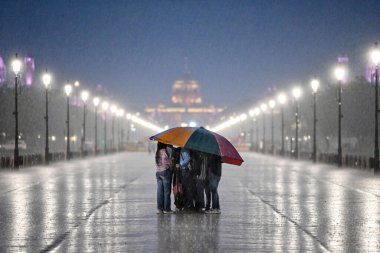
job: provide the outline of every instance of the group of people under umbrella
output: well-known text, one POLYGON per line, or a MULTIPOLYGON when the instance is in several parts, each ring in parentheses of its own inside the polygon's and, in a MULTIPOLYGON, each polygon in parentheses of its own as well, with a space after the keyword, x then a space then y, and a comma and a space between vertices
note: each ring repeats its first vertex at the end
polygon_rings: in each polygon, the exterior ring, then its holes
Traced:
POLYGON ((232 144, 224 137, 208 130, 202 127, 177 127, 162 132, 150 137, 150 140, 158 141, 155 159, 156 165, 157 193, 157 213, 172 213, 171 206, 171 189, 173 189, 175 209, 177 212, 182 211, 194 211, 215 214, 220 214, 220 209, 218 187, 222 172, 222 163, 227 163, 237 165, 241 165, 243 160, 232 144))

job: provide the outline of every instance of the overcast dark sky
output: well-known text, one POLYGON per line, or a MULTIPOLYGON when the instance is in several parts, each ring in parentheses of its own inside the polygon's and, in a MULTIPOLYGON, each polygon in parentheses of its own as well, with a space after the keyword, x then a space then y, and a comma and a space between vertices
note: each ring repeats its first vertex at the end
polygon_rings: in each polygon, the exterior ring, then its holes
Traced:
POLYGON ((296 82, 305 83, 316 73, 325 82, 329 81, 329 72, 339 53, 345 53, 349 55, 351 74, 357 75, 365 72, 367 52, 373 42, 380 39, 380 0, 356 1, 239 1, 235 0, 229 1, 104 1, 40 0, 36 1, 2 0, 0 6, 0 54, 7 62, 14 53, 31 54, 35 57, 38 73, 46 67, 54 71, 56 85, 63 85, 63 81, 77 79, 89 85, 104 84, 110 93, 124 100, 126 105, 144 106, 155 105, 160 102, 169 103, 172 82, 184 72, 184 57, 189 56, 189 68, 202 85, 205 104, 213 104, 227 106, 235 105, 255 95, 262 95, 271 86, 287 87, 296 82))

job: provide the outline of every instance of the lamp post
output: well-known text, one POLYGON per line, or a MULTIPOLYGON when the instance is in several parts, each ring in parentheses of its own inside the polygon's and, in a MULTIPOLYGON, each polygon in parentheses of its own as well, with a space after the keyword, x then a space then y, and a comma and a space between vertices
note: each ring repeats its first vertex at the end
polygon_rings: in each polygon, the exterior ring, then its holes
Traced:
POLYGON ((287 96, 283 93, 280 93, 278 96, 278 101, 281 106, 280 105, 281 109, 281 155, 284 156, 285 154, 285 149, 284 134, 284 130, 285 126, 284 121, 284 104, 285 104, 287 100, 287 96))
POLYGON ((342 167, 342 154, 341 135, 341 120, 343 116, 342 114, 341 107, 341 103, 342 83, 345 75, 345 71, 343 67, 343 66, 340 65, 336 67, 335 72, 336 79, 338 80, 338 167, 342 167))
POLYGON ((258 117, 260 114, 260 109, 259 107, 255 107, 254 110, 256 126, 256 150, 258 153, 259 149, 259 130, 258 117))
POLYGON ((15 118, 15 138, 14 157, 14 168, 17 169, 19 168, 19 152, 18 141, 19 137, 18 122, 18 84, 19 74, 21 70, 22 64, 20 60, 19 61, 18 56, 16 53, 16 56, 12 63, 12 68, 15 75, 15 110, 13 114, 14 114, 15 118))
POLYGON ((266 153, 266 146, 265 141, 266 143, 265 134, 265 124, 266 126, 265 119, 265 113, 267 109, 267 106, 264 102, 260 107, 263 114, 263 148, 262 152, 265 153, 266 153))
POLYGON ((95 109, 95 131, 94 136, 95 134, 94 139, 95 139, 94 142, 95 142, 94 147, 94 152, 95 156, 97 155, 98 151, 98 142, 97 133, 98 135, 97 123, 98 119, 97 121, 98 108, 100 101, 101 100, 97 97, 95 97, 93 98, 93 102, 95 109))
POLYGON ((375 137, 374 158, 374 171, 375 175, 380 173, 379 164, 379 150, 378 131, 378 115, 379 111, 378 96, 378 81, 379 77, 378 70, 378 66, 380 62, 380 51, 378 47, 377 42, 375 42, 375 46, 371 54, 372 61, 375 66, 375 137))
POLYGON ((270 100, 269 102, 269 106, 271 110, 271 154, 274 155, 274 123, 273 112, 276 104, 275 100, 270 100))
POLYGON ((66 154, 66 160, 70 160, 71 156, 70 158, 70 116, 69 112, 70 102, 70 95, 72 91, 72 85, 68 83, 64 86, 64 88, 67 98, 67 118, 66 122, 67 126, 67 137, 66 154))
POLYGON ((45 124, 46 128, 45 135, 45 164, 48 165, 49 163, 49 136, 48 117, 48 90, 50 86, 51 81, 51 77, 46 68, 45 72, 42 77, 42 80, 45 87, 45 124))
POLYGON ((125 113, 123 109, 122 110, 121 108, 117 110, 117 116, 118 120, 117 125, 118 123, 117 128, 117 140, 118 138, 117 147, 117 151, 120 152, 121 148, 121 140, 122 142, 120 126, 121 122, 120 122, 123 117, 125 113))
POLYGON ((298 137, 299 119, 299 114, 298 116, 299 107, 298 100, 301 95, 302 92, 300 88, 299 87, 295 87, 294 89, 293 87, 292 94, 294 99, 295 105, 295 153, 294 155, 295 159, 298 159, 299 154, 298 147, 298 137))
POLYGON ((131 113, 127 113, 126 116, 127 122, 128 120, 127 124, 128 122, 127 129, 127 133, 126 140, 128 144, 130 140, 130 132, 131 124, 130 122, 132 118, 132 114, 131 113))
POLYGON ((253 151, 254 150, 254 146, 253 135, 254 127, 253 125, 256 121, 255 113, 254 109, 250 109, 252 110, 249 110, 249 116, 253 118, 252 120, 253 122, 250 128, 250 151, 253 151))
POLYGON ((107 112, 109 105, 107 101, 103 101, 102 103, 102 107, 104 114, 104 154, 107 154, 107 122, 106 124, 107 120, 107 112))
POLYGON ((316 78, 315 78, 311 80, 311 86, 313 94, 313 119, 314 117, 313 124, 313 154, 312 156, 314 164, 316 161, 317 163, 317 148, 316 129, 317 121, 316 110, 317 96, 317 92, 319 88, 319 80, 316 78))
POLYGON ((117 107, 116 105, 112 105, 110 109, 111 113, 111 135, 112 133, 111 142, 111 150, 113 153, 115 149, 114 145, 115 147, 115 125, 114 127, 115 123, 115 115, 117 111, 117 107))
POLYGON ((78 118, 78 120, 76 120, 75 119, 74 126, 72 128, 72 134, 74 138, 73 137, 72 141, 75 147, 73 148, 79 150, 80 148, 81 147, 78 148, 77 143, 77 129, 80 128, 79 111, 78 113, 79 108, 79 104, 80 96, 79 88, 81 85, 82 84, 78 81, 75 81, 73 85, 72 98, 72 99, 71 103, 75 106, 74 109, 75 110, 72 115, 73 118, 76 119, 77 116, 78 118))
POLYGON ((86 128, 86 101, 88 100, 89 96, 89 92, 85 90, 81 92, 81 98, 83 102, 83 123, 82 127, 83 127, 82 131, 81 146, 81 156, 83 157, 85 152, 84 148, 85 148, 86 128))

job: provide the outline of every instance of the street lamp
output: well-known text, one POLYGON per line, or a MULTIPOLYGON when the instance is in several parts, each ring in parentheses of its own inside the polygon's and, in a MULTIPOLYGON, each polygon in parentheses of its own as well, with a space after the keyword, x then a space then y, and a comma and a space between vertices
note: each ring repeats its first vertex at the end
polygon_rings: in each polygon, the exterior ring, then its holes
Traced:
POLYGON ((266 152, 266 148, 265 141, 266 143, 265 136, 265 113, 267 109, 267 106, 264 102, 260 107, 263 114, 263 148, 262 152, 264 153, 266 152))
POLYGON ((116 114, 118 118, 117 127, 117 140, 118 138, 117 147, 117 148, 118 153, 121 149, 121 144, 123 137, 120 135, 122 135, 121 131, 121 127, 120 126, 121 122, 120 122, 124 115, 125 114, 124 109, 120 109, 122 108, 118 109, 116 114))
POLYGON ((93 102, 95 109, 95 135, 94 133, 95 137, 94 154, 97 155, 98 147, 98 142, 97 133, 98 135, 97 126, 97 116, 98 108, 100 101, 99 97, 95 97, 93 98, 93 102))
POLYGON ((107 101, 103 101, 102 103, 102 107, 104 114, 104 154, 108 153, 107 152, 107 126, 106 122, 107 118, 107 112, 109 105, 107 101))
POLYGON ((70 95, 72 91, 72 85, 68 83, 64 86, 65 93, 67 97, 67 118, 66 122, 67 126, 67 137, 66 154, 66 160, 70 160, 70 118, 69 111, 70 95))
MULTIPOLYGON (((253 151, 253 124, 250 128, 250 151, 253 151)), ((256 121, 255 114, 253 109, 252 109, 250 110, 249 111, 249 116, 253 118, 253 122, 255 122, 256 121)))
POLYGON ((380 62, 380 51, 378 47, 377 42, 375 42, 375 46, 371 53, 371 57, 372 61, 375 66, 375 138, 374 159, 374 170, 375 174, 379 174, 380 173, 379 164, 379 150, 378 131, 378 115, 379 111, 378 96, 378 81, 379 77, 378 72, 378 66, 380 62))
MULTIPOLYGON (((77 116, 79 118, 79 111, 78 113, 79 108, 80 92, 79 88, 81 85, 82 84, 78 81, 75 81, 73 85, 72 98, 72 104, 75 105, 74 110, 75 110, 72 116, 75 120, 77 116)), ((76 139, 77 133, 77 129, 80 128, 80 119, 74 121, 74 125, 72 128, 72 134, 75 138, 72 139, 74 146, 75 144, 75 149, 77 149, 77 145, 76 139)), ((80 147, 78 148, 79 150, 80 148, 80 147)))
POLYGON ((259 149, 259 130, 258 117, 260 114, 260 109, 259 107, 255 107, 253 111, 254 111, 256 126, 256 150, 258 153, 259 149))
MULTIPOLYGON (((253 141, 254 137, 254 126, 252 125, 250 129, 250 151, 251 151, 255 150, 254 139, 253 141)), ((254 123, 256 128, 257 126, 257 117, 255 109, 257 108, 255 108, 250 110, 249 111, 249 116, 253 118, 253 123, 254 121, 253 125, 254 123)))
POLYGON ((284 105, 287 101, 287 97, 285 93, 280 93, 277 98, 278 101, 281 106, 280 105, 281 109, 281 155, 283 156, 285 155, 285 151, 284 134, 284 130, 285 126, 284 121, 284 105))
POLYGON ((311 86, 313 93, 313 114, 314 118, 313 123, 313 162, 315 163, 317 160, 317 146, 316 141, 317 143, 316 136, 316 125, 317 123, 316 110, 317 92, 319 88, 319 80, 316 78, 315 78, 311 80, 311 86))
POLYGON ((49 137, 48 118, 48 92, 50 85, 51 81, 51 77, 46 68, 45 72, 42 77, 42 80, 45 87, 45 111, 46 113, 44 118, 45 118, 46 127, 45 138, 45 163, 46 165, 49 164, 49 137))
POLYGON ((341 107, 341 103, 342 83, 345 76, 345 70, 342 65, 340 65, 335 68, 335 76, 338 81, 338 167, 342 167, 342 154, 341 135, 341 120, 343 116, 342 114, 341 107))
POLYGON ((131 113, 127 113, 126 116, 127 122, 128 120, 127 124, 128 122, 127 129, 127 133, 126 140, 128 144, 130 140, 130 130, 131 126, 130 122, 132 118, 132 114, 131 113))
POLYGON ((15 110, 13 114, 14 114, 15 118, 15 139, 14 158, 14 168, 18 169, 19 167, 19 154, 18 141, 19 137, 18 122, 18 84, 19 74, 21 70, 22 64, 20 60, 18 59, 18 55, 16 54, 15 58, 12 63, 12 68, 15 75, 15 110))
POLYGON ((114 127, 115 121, 115 115, 117 111, 117 107, 116 105, 112 105, 110 109, 111 111, 111 132, 112 136, 111 141, 111 148, 112 152, 114 151, 115 135, 115 125, 114 127))
POLYGON ((275 99, 274 101, 273 99, 269 101, 269 106, 271 110, 271 153, 273 156, 274 152, 274 121, 273 114, 274 108, 276 105, 275 99))
POLYGON ((301 89, 299 87, 295 87, 294 89, 293 87, 292 94, 294 99, 295 105, 295 124, 296 128, 295 135, 295 155, 294 153, 295 159, 298 159, 299 152, 298 151, 298 135, 299 121, 299 117, 298 113, 299 107, 298 99, 299 99, 302 93, 301 89))
POLYGON ((88 100, 89 96, 89 92, 86 90, 85 90, 81 92, 81 98, 83 102, 83 128, 82 132, 81 147, 81 155, 84 156, 84 150, 86 134, 86 101, 88 100))

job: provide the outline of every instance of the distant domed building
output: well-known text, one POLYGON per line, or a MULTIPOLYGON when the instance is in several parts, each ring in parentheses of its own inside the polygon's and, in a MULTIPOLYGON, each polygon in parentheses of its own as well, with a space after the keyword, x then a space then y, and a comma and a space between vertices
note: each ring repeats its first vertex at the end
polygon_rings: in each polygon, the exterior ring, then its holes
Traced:
POLYGON ((172 87, 172 96, 171 100, 173 104, 177 104, 181 105, 186 106, 197 104, 201 104, 202 103, 202 99, 200 90, 200 86, 190 73, 184 73, 180 78, 175 81, 172 87))
POLYGON ((190 72, 188 70, 173 82, 172 88, 171 105, 167 106, 160 104, 156 107, 147 107, 146 112, 150 114, 151 119, 163 125, 168 125, 169 127, 178 126, 205 126, 215 120, 223 110, 222 108, 218 108, 212 105, 206 107, 202 106, 203 102, 201 91, 201 86, 199 83, 190 72))

